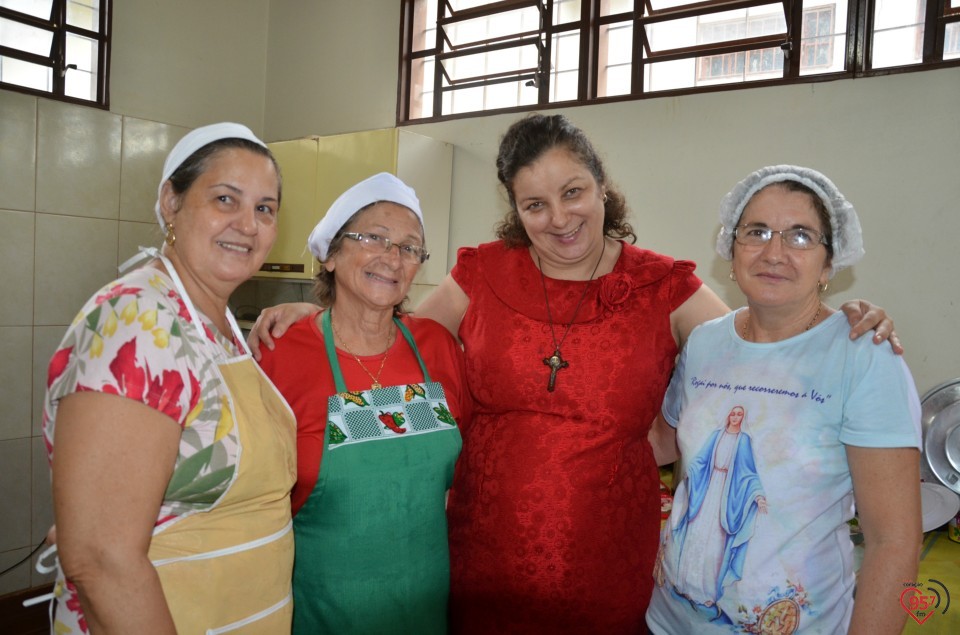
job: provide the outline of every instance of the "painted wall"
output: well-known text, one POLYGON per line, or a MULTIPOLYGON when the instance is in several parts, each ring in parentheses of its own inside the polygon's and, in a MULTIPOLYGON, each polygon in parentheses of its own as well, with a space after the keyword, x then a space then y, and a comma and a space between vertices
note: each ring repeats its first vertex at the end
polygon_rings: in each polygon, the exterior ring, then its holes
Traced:
POLYGON ((218 121, 235 121, 247 125, 257 134, 263 133, 269 9, 270 0, 124 0, 114 3, 113 50, 111 72, 111 111, 144 119, 175 124, 191 128, 218 121))
POLYGON ((314 134, 329 134, 390 127, 396 124, 397 57, 399 37, 400 2, 396 0, 324 0, 309 2, 301 0, 270 0, 270 7, 266 94, 265 137, 272 142, 314 134))

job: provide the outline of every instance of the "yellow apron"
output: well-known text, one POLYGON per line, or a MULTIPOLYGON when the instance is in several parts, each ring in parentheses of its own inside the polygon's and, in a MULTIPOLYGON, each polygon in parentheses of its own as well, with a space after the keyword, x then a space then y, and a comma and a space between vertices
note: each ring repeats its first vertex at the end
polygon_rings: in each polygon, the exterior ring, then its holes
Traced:
MULTIPOLYGON (((159 575, 164 594, 179 635, 255 634, 272 635, 290 633, 292 617, 291 581, 294 551, 289 493, 296 479, 296 423, 291 409, 247 352, 217 364, 230 396, 230 407, 240 442, 237 472, 226 494, 210 511, 192 514, 153 536, 148 554, 159 575)), ((165 257, 153 251, 163 261, 198 330, 202 333, 201 321, 174 268, 165 257)), ((234 334, 242 341, 242 335, 229 310, 226 315, 234 334)))
POLYGON ((295 480, 295 422, 287 406, 249 356, 223 364, 219 367, 233 399, 233 414, 242 445, 237 478, 213 510, 189 516, 154 536, 148 553, 157 570, 167 602, 180 635, 229 633, 244 634, 289 634, 292 614, 291 587, 293 556, 289 493, 295 480))

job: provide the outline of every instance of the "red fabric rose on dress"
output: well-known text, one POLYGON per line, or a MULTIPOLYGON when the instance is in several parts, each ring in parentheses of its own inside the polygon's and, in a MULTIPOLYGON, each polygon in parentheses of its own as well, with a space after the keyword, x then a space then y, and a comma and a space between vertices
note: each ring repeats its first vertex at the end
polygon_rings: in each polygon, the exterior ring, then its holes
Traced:
POLYGON ((611 310, 619 310, 623 308, 627 302, 634 288, 634 284, 632 279, 629 275, 622 273, 611 273, 601 279, 601 284, 599 296, 602 303, 605 307, 611 310))

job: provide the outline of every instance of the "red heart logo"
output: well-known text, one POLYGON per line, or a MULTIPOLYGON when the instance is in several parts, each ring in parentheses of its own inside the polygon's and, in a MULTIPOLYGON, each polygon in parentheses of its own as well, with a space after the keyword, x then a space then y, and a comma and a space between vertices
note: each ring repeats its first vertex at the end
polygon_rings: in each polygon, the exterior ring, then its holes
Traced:
POLYGON ((937 597, 933 594, 929 595, 925 595, 922 590, 914 586, 908 586, 902 592, 900 598, 900 603, 904 610, 920 625, 921 625, 933 614, 937 597))

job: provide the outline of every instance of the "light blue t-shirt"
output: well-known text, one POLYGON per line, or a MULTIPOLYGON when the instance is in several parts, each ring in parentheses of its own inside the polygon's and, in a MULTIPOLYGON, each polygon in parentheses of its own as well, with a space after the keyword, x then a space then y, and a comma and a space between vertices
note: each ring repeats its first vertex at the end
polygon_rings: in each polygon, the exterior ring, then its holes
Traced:
POLYGON ((875 346, 868 337, 850 341, 847 321, 839 311, 809 331, 777 343, 747 343, 735 332, 733 312, 695 328, 682 352, 664 401, 663 415, 676 429, 683 462, 672 513, 662 533, 656 584, 646 620, 654 633, 792 632, 791 623, 799 633, 845 633, 852 614, 854 581, 853 550, 847 523, 854 515, 854 497, 844 445, 881 448, 920 447, 920 401, 905 362, 886 346, 875 346), (767 630, 774 624, 787 630, 767 630))

